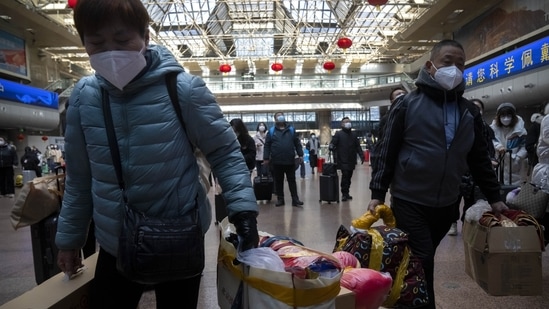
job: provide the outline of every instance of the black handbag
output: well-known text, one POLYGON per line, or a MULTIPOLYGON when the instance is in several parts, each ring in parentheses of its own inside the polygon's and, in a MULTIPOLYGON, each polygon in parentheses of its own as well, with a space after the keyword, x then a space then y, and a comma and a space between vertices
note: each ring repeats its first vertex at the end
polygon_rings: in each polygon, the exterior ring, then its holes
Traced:
POLYGON ((132 281, 144 284, 153 284, 190 278, 200 275, 203 270, 205 261, 204 246, 204 237, 200 222, 197 207, 183 216, 165 218, 148 216, 133 209, 127 200, 122 174, 120 155, 111 114, 108 95, 105 90, 102 90, 104 115, 108 140, 114 167, 125 205, 125 213, 119 242, 117 260, 117 268, 119 272, 132 281))

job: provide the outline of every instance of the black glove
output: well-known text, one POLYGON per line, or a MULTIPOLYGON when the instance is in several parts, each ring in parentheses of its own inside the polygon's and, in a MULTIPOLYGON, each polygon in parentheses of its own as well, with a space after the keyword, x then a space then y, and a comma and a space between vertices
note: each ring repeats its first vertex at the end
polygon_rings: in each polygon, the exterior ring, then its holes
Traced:
POLYGON ((333 144, 329 144, 328 150, 329 149, 331 151, 333 151, 335 148, 333 144))
POLYGON ((252 211, 244 211, 236 214, 232 217, 232 222, 240 239, 240 251, 245 251, 253 248, 257 248, 259 243, 259 239, 257 227, 257 221, 256 219, 257 213, 252 211))

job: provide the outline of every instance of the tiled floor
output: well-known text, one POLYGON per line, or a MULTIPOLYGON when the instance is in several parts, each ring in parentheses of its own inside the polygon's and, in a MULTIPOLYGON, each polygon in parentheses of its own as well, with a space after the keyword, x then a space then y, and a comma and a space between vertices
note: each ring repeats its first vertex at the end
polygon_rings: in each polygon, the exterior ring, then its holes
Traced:
MULTIPOLYGON (((298 191, 305 204, 302 209, 290 206, 276 207, 268 203, 259 203, 260 214, 258 218, 260 230, 277 235, 287 235, 301 241, 308 247, 330 253, 334 245, 336 231, 341 224, 349 226, 351 220, 363 214, 370 197, 368 188, 370 169, 366 164, 357 166, 353 178, 351 195, 355 198, 351 201, 329 204, 325 203, 319 204, 319 180, 317 175, 312 175, 307 170, 307 179, 301 180, 298 175, 298 191)), ((511 296, 501 297, 489 296, 471 279, 465 274, 463 246, 460 227, 458 236, 447 236, 440 245, 436 259, 435 289, 437 294, 437 309, 472 308, 496 309, 505 308, 519 308, 540 309, 549 307, 549 253, 544 252, 542 256, 543 274, 543 296, 511 296)), ((29 227, 14 231, 8 218, 14 199, 0 198, 0 305, 26 292, 36 285, 34 275, 29 227)), ((217 309, 216 274, 216 263, 218 244, 218 227, 212 223, 206 238, 206 266, 201 286, 199 309, 217 309)), ((154 292, 147 292, 143 297, 139 309, 154 309, 154 292)), ((213 192, 211 198, 213 203, 213 192)))

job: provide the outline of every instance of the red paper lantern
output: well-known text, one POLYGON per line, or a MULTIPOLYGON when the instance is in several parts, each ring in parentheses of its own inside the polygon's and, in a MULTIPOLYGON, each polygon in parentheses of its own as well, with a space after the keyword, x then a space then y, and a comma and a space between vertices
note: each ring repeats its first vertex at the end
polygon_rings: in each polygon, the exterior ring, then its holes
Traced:
POLYGON ((48 137, 46 136, 42 136, 41 138, 45 143, 48 139, 48 137))
POLYGON ((221 66, 220 64, 219 71, 225 74, 229 73, 232 69, 232 67, 228 64, 222 64, 221 66))
POLYGON ((351 39, 346 37, 341 37, 343 38, 338 39, 337 43, 338 47, 343 49, 344 51, 352 46, 352 41, 351 39))
POLYGON ((335 63, 331 61, 326 61, 325 63, 324 61, 323 68, 329 72, 331 72, 334 68, 335 70, 335 63))
POLYGON ((20 141, 24 140, 25 137, 24 134, 20 133, 19 135, 18 133, 17 139, 20 141))
POLYGON ((371 5, 377 6, 375 7, 379 10, 380 10, 380 6, 383 5, 384 5, 389 1, 387 0, 368 0, 368 3, 371 5))
POLYGON ((271 67, 272 70, 278 73, 278 72, 283 70, 283 65, 280 63, 276 62, 272 64, 271 67))
POLYGON ((68 0, 68 7, 72 9, 74 9, 77 3, 77 0, 68 0))

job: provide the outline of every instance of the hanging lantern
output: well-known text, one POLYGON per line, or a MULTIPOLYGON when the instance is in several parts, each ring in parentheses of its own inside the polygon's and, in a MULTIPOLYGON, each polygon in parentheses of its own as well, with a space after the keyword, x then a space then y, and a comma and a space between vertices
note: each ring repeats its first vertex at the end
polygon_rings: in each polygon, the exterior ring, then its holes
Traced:
POLYGON ((48 139, 48 137, 46 136, 42 136, 41 138, 45 143, 48 139))
POLYGON ((335 70, 335 63, 331 61, 326 61, 325 63, 324 61, 323 68, 328 71, 329 74, 334 68, 335 70))
POLYGON ((283 70, 283 65, 280 63, 276 62, 271 65, 271 69, 277 73, 283 70))
POLYGON ((219 71, 222 72, 224 74, 228 74, 232 69, 232 67, 228 64, 222 64, 221 66, 220 64, 219 71))
POLYGON ((17 135, 17 139, 20 141, 24 140, 25 137, 24 134, 20 133, 17 135))
POLYGON ((368 0, 368 2, 371 6, 372 5, 376 6, 376 9, 379 10, 381 5, 385 5, 388 1, 389 0, 368 0))
POLYGON ((351 39, 346 37, 341 37, 343 38, 338 39, 337 43, 338 47, 343 49, 344 52, 349 48, 352 46, 352 41, 351 39))
POLYGON ((69 8, 74 9, 77 3, 77 0, 68 0, 68 6, 69 8))

